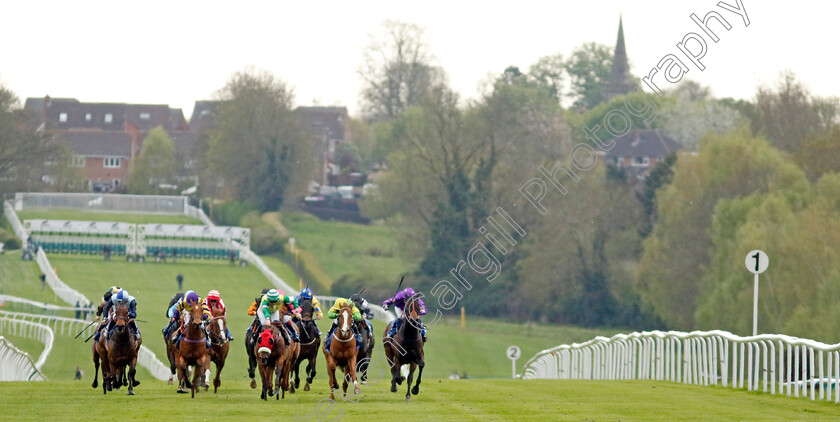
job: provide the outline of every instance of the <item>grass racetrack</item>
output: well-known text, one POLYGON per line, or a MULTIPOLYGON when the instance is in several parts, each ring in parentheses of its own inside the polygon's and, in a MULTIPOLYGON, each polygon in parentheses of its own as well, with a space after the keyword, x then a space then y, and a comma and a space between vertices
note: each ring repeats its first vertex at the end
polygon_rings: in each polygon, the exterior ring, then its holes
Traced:
POLYGON ((100 389, 93 390, 86 382, 62 381, 0 383, 0 397, 5 398, 0 420, 38 420, 87 421, 117 417, 121 420, 290 420, 377 421, 397 418, 401 420, 490 421, 504 420, 577 421, 646 421, 651 420, 674 421, 795 421, 837 420, 837 404, 720 388, 660 382, 637 381, 473 380, 446 380, 424 379, 420 393, 409 403, 404 401, 404 384, 397 393, 389 393, 385 378, 377 384, 362 386, 362 393, 352 401, 336 397, 336 404, 330 403, 323 383, 310 392, 300 391, 281 400, 260 401, 258 390, 251 390, 245 381, 228 382, 216 396, 211 391, 197 394, 195 399, 175 393, 172 387, 158 381, 146 382, 136 388, 137 396, 126 396, 125 389, 103 396, 100 389))

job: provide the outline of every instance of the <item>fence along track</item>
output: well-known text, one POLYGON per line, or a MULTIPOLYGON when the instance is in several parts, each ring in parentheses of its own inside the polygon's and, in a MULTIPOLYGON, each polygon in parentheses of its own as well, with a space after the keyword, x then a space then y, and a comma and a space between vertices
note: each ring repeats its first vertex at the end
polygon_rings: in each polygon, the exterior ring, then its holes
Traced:
POLYGON ((526 363, 521 378, 530 379, 655 380, 701 385, 715 385, 799 397, 840 402, 840 344, 830 345, 815 341, 782 335, 765 335, 741 337, 721 330, 702 332, 656 331, 616 335, 610 338, 598 337, 581 344, 562 345, 539 352, 526 363))
POLYGON ((42 372, 36 368, 29 354, 19 349, 4 337, 0 335, 0 382, 7 381, 42 381, 47 379, 42 372))
POLYGON ((4 339, 4 345, 0 347, 0 360, 3 368, 0 368, 0 381, 7 380, 47 380, 41 370, 53 348, 54 340, 54 332, 49 326, 34 322, 0 316, 0 332, 19 337, 36 340, 44 344, 44 349, 36 362, 32 363, 30 355, 14 347, 8 340, 4 339), (5 368, 7 364, 11 366, 5 368))
MULTIPOLYGON (((74 336, 84 329, 82 336, 88 337, 94 332, 97 326, 96 324, 89 326, 90 321, 56 316, 14 312, 0 311, 0 318, 4 317, 8 319, 35 322, 50 327, 60 335, 70 335, 74 336)), ((163 364, 150 349, 141 345, 138 355, 138 364, 144 367, 158 380, 168 380, 170 373, 169 367, 163 364)))

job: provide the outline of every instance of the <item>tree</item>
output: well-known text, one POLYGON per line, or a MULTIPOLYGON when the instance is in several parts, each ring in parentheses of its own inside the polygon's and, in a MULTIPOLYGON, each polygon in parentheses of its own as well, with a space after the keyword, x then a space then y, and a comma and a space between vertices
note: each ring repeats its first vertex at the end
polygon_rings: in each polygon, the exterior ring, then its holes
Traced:
POLYGON ((0 195, 18 191, 41 190, 47 184, 54 184, 57 189, 64 190, 67 179, 61 175, 72 171, 66 166, 69 159, 69 149, 63 148, 50 134, 38 129, 41 123, 37 115, 28 110, 17 109, 18 99, 15 93, 0 84, 0 182, 0 195))
POLYGON ((840 173, 840 127, 835 126, 830 132, 822 134, 806 142, 794 155, 796 161, 806 172, 811 180, 816 180, 825 173, 831 172, 840 173))
POLYGON ((574 102, 574 108, 588 110, 605 101, 604 89, 610 78, 613 56, 610 48, 605 45, 592 42, 583 44, 575 49, 564 65, 571 82, 571 92, 569 96, 574 102))
POLYGON ((694 92, 694 94, 678 94, 674 104, 661 110, 657 119, 657 125, 664 133, 678 142, 686 149, 696 150, 702 138, 708 135, 721 135, 735 129, 739 126, 747 123, 746 119, 736 109, 716 100, 693 101, 689 98, 699 98, 703 96, 694 92))
POLYGON ((835 124, 840 113, 840 106, 836 97, 823 98, 812 95, 801 83, 792 72, 783 72, 775 87, 759 86, 755 98, 755 114, 752 118, 752 128, 755 133, 764 136, 780 149, 790 152, 795 152, 805 142, 820 134, 827 132, 835 124))
POLYGON ((143 142, 140 154, 130 162, 128 188, 131 193, 142 194, 162 193, 166 191, 159 186, 173 184, 177 166, 175 155, 175 149, 173 141, 162 127, 159 126, 149 131, 143 142))
POLYGON ((373 118, 394 118, 408 108, 418 104, 430 89, 443 79, 443 71, 431 65, 431 56, 423 27, 399 21, 388 20, 383 23, 383 33, 377 37, 371 36, 371 41, 364 53, 363 63, 357 72, 364 82, 364 87, 362 91, 363 107, 373 118))
POLYGON ((656 219, 656 196, 657 190, 667 185, 671 182, 673 175, 673 168, 677 158, 676 152, 672 152, 666 156, 665 160, 655 166, 644 180, 644 189, 636 195, 642 208, 642 216, 639 228, 639 233, 643 238, 648 236, 652 230, 656 219))
POLYGON ((528 75, 537 85, 546 89, 549 96, 559 101, 563 99, 563 86, 565 79, 565 61, 561 53, 541 57, 529 68, 528 75))
POLYGON ((697 154, 680 154, 674 167, 672 182, 656 192, 657 218, 652 234, 644 241, 644 252, 638 267, 636 289, 647 304, 653 308, 658 316, 671 327, 682 330, 694 329, 695 323, 695 312, 706 285, 702 282, 705 274, 704 267, 712 260, 713 244, 711 234, 712 217, 720 200, 750 195, 754 192, 766 192, 771 186, 796 192, 807 190, 807 181, 801 171, 786 156, 763 139, 750 136, 744 129, 721 136, 709 136, 701 145, 697 154))
POLYGON ((235 73, 218 95, 220 103, 217 109, 206 158, 208 178, 215 175, 220 178, 210 185, 220 186, 222 196, 229 196, 255 205, 262 211, 276 210, 289 196, 301 194, 304 184, 312 173, 311 141, 292 109, 292 95, 283 82, 268 72, 243 71, 235 73))

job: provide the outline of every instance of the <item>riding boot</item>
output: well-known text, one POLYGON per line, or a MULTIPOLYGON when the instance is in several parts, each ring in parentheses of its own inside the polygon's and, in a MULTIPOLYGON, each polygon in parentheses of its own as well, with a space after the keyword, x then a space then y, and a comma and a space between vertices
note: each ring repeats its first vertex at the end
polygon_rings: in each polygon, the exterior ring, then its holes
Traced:
POLYGON ((288 330, 284 328, 279 330, 284 340, 286 347, 289 347, 291 343, 291 339, 288 330))
POLYGON ((374 332, 372 324, 368 321, 367 320, 365 321, 368 327, 368 335, 370 340, 374 340, 374 332))
POLYGON ((392 339, 395 335, 401 323, 401 319, 395 319, 391 325, 391 329, 387 336, 392 339))
POLYGON ((233 341, 234 339, 229 330, 227 327, 225 327, 226 335, 229 341, 233 341))
POLYGON ((321 338, 322 334, 317 324, 313 321, 311 322, 314 327, 316 333, 319 338, 320 336, 321 338))
POLYGON ((333 333, 337 326, 336 324, 333 324, 329 330, 327 336, 325 343, 325 348, 326 352, 330 353, 330 347, 332 336, 333 333))
POLYGON ((298 342, 300 342, 300 339, 297 333, 292 326, 288 323, 289 324, 285 324, 287 330, 293 341, 298 342))

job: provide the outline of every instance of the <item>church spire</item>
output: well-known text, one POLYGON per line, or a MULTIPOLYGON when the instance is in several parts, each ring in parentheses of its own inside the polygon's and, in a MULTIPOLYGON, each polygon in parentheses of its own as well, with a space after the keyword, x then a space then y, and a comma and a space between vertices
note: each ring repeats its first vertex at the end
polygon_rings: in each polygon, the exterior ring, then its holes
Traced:
POLYGON ((614 55, 610 79, 605 90, 605 95, 608 100, 614 97, 624 95, 633 88, 632 79, 629 69, 629 65, 626 50, 623 29, 623 18, 620 16, 617 40, 614 55))

